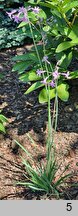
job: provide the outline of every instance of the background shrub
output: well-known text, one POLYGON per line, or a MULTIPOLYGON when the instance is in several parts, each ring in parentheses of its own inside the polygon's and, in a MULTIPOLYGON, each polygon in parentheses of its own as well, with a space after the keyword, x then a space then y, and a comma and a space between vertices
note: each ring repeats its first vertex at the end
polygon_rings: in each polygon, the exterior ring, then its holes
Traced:
POLYGON ((0 0, 0 49, 7 48, 15 46, 23 45, 27 36, 26 33, 21 30, 17 30, 17 24, 13 22, 12 21, 8 16, 7 17, 6 11, 10 11, 15 8, 18 8, 24 4, 24 0, 0 0), (21 33, 21 38, 20 36, 21 33))

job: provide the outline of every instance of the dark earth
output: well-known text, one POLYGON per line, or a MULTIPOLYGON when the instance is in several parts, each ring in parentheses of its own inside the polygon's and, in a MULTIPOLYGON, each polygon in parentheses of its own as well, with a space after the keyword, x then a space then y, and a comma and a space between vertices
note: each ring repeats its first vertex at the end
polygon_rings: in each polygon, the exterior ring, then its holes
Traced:
MULTIPOLYGON (((25 51, 31 47, 25 45, 24 47, 12 49, 2 50, 0 53, 0 72, 4 74, 4 78, 0 82, 0 109, 4 115, 8 118, 8 122, 6 125, 6 134, 0 134, 0 200, 7 200, 11 199, 24 200, 36 200, 57 199, 53 195, 49 196, 45 194, 35 193, 28 189, 24 187, 17 186, 15 185, 16 181, 24 179, 23 173, 25 172, 24 168, 21 162, 20 155, 22 155, 25 159, 26 155, 22 151, 15 143, 14 140, 16 140, 22 144, 29 151, 33 154, 34 158, 34 167, 39 161, 44 161, 45 157, 47 129, 47 104, 42 105, 38 103, 38 92, 34 92, 27 95, 23 94, 30 85, 22 82, 18 79, 18 75, 16 72, 12 72, 13 63, 11 58, 17 54, 21 54, 27 52, 25 51), (36 144, 32 143, 28 136, 29 134, 34 140, 36 144)), ((59 100, 59 107, 58 124, 57 131, 55 135, 56 153, 58 163, 61 162, 61 166, 57 174, 56 178, 58 178, 61 173, 64 170, 65 166, 69 164, 69 167, 66 174, 71 172, 72 174, 70 178, 66 182, 66 186, 62 186, 63 196, 59 199, 67 199, 78 200, 78 79, 69 82, 70 87, 69 92, 70 90, 70 96, 68 102, 63 102, 59 100)), ((78 68, 78 63, 72 63, 72 71, 74 67, 78 68)), ((50 106, 53 114, 53 100, 50 106)))

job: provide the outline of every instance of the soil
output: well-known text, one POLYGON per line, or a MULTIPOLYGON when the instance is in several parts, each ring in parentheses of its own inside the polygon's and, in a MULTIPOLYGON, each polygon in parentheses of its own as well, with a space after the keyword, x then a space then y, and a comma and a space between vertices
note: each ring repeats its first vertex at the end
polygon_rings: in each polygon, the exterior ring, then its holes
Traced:
MULTIPOLYGON (((17 186, 15 185, 16 181, 21 180, 25 180, 24 177, 25 170, 23 164, 22 166, 20 155, 26 158, 25 153, 15 144, 14 140, 16 140, 22 144, 34 157, 33 166, 37 165, 38 162, 45 161, 46 149, 47 124, 47 105, 45 104, 42 105, 38 103, 38 92, 34 92, 27 95, 23 94, 30 85, 20 81, 16 72, 12 72, 13 63, 11 58, 17 54, 21 54, 26 52, 30 47, 25 46, 19 48, 3 50, 0 53, 0 72, 4 72, 4 78, 0 82, 0 109, 4 115, 8 118, 8 122, 6 125, 6 134, 0 134, 0 200, 6 199, 4 200, 14 199, 21 200, 19 199, 27 200, 31 200, 36 199, 34 200, 51 199, 57 199, 53 195, 49 196, 45 194, 39 193, 35 193, 30 190, 23 187, 17 186), (35 143, 31 142, 29 135, 34 139, 35 143)), ((63 196, 59 199, 67 199, 78 200, 78 80, 74 80, 70 83, 70 96, 68 102, 63 102, 59 100, 59 107, 58 124, 57 131, 55 135, 56 153, 58 163, 62 162, 60 168, 57 173, 56 180, 64 170, 65 166, 69 164, 69 168, 66 172, 66 174, 71 172, 72 174, 70 178, 66 182, 66 187, 65 185, 60 188, 64 191, 63 196)), ((51 109, 53 113, 53 100, 51 103, 51 109)), ((72 69, 75 67, 75 65, 73 62, 72 69)))

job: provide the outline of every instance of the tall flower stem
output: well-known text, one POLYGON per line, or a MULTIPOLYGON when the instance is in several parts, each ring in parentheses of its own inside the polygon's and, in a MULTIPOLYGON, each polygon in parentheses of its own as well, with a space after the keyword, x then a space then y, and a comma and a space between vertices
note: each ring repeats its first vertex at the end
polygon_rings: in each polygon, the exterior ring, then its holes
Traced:
POLYGON ((29 19, 29 24, 30 30, 32 37, 35 49, 39 62, 40 65, 42 70, 43 70, 43 69, 41 61, 37 47, 34 37, 34 36, 31 23, 29 19))
MULTIPOLYGON (((50 87, 49 83, 45 86, 46 90, 47 97, 48 101, 48 136, 46 146, 47 151, 45 152, 47 152, 46 159, 47 159, 46 170, 47 174, 50 170, 51 165, 53 165, 55 158, 55 152, 54 137, 57 126, 58 112, 58 102, 57 87, 57 80, 56 82, 56 93, 54 105, 54 109, 53 118, 51 116, 51 110, 50 95, 50 87), (54 132, 53 129, 53 125, 54 127, 54 132)), ((40 65, 42 70, 43 70, 43 67, 40 57, 37 47, 34 36, 32 28, 32 25, 29 19, 29 23, 30 31, 32 36, 35 49, 39 62, 40 65)), ((46 55, 46 49, 45 44, 44 37, 42 33, 41 25, 38 26, 40 26, 40 30, 42 38, 43 46, 43 51, 45 57, 46 55)), ((47 73, 47 77, 49 77, 48 65, 46 64, 48 64, 45 60, 45 68, 47 73)), ((53 73, 53 69, 50 62, 50 67, 53 73)), ((44 77, 44 74, 43 75, 44 77)))
MULTIPOLYGON (((46 144, 47 150, 47 173, 48 173, 50 169, 50 165, 54 163, 55 157, 55 150, 54 137, 57 126, 58 112, 58 102, 57 87, 57 80, 55 84, 56 93, 54 105, 53 119, 51 116, 51 110, 50 95, 50 87, 48 83, 46 91, 47 94, 48 102, 48 133, 47 146, 46 144), (54 126, 54 132, 53 129, 53 124, 54 126)), ((46 56, 46 50, 45 46, 44 35, 43 36, 41 25, 40 26, 39 24, 42 37, 43 47, 44 56, 46 56)), ((49 76, 48 65, 47 67, 47 63, 45 60, 45 66, 47 74, 47 76, 49 76)), ((52 73, 53 71, 53 69, 50 62, 50 66, 52 73)))
MULTIPOLYGON (((35 49, 38 59, 41 69, 42 71, 43 69, 42 62, 41 61, 39 53, 37 47, 34 36, 32 28, 32 24, 29 19, 29 18, 28 16, 30 30, 32 37, 35 49)), ((43 78, 44 80, 45 78, 44 73, 42 74, 43 78)), ((46 85, 46 89, 47 91, 47 87, 46 85)))
POLYGON ((52 164, 53 166, 53 164, 55 160, 55 152, 56 146, 54 140, 57 127, 58 115, 58 102, 57 87, 57 82, 59 81, 56 81, 56 87, 55 85, 56 90, 56 94, 54 104, 54 106, 53 115, 51 119, 51 107, 49 106, 51 106, 50 101, 50 94, 48 94, 48 134, 47 149, 47 174, 49 171, 52 164), (52 120, 52 124, 51 121, 51 120, 52 120), (54 131, 53 129, 54 126, 54 131))

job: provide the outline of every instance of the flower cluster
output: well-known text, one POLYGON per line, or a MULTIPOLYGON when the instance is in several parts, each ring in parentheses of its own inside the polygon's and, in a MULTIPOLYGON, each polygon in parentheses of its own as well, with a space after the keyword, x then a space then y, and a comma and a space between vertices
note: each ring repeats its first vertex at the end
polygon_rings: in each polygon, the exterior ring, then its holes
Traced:
POLYGON ((10 12, 6 12, 7 14, 10 18, 11 19, 13 19, 16 23, 23 22, 21 21, 25 22, 29 22, 28 15, 28 11, 30 11, 30 10, 36 14, 38 14, 40 10, 40 8, 39 7, 35 7, 33 8, 30 6, 26 8, 22 7, 18 8, 20 9, 15 10, 15 9, 10 12))
POLYGON ((24 21, 28 22, 28 20, 27 9, 23 7, 20 7, 20 8, 16 10, 12 10, 11 12, 7 12, 7 15, 16 22, 18 23, 22 21, 24 21))
MULTIPOLYGON (((63 76, 68 79, 70 74, 69 75, 69 71, 66 73, 59 72, 59 65, 58 67, 59 63, 58 61, 55 68, 56 69, 52 72, 50 72, 50 74, 41 81, 42 84, 47 85, 47 84, 51 86, 53 89, 55 86, 56 80, 58 80, 60 76, 63 76), (49 82, 49 78, 48 80, 49 76, 51 76, 52 73, 52 78, 53 78, 51 82, 49 82)), ((45 70, 37 69, 37 71, 36 72, 38 76, 40 76, 45 73, 47 72, 45 70)), ((48 61, 48 56, 44 56, 42 60, 42 62, 45 62, 50 65, 51 64, 49 60, 48 61)))

